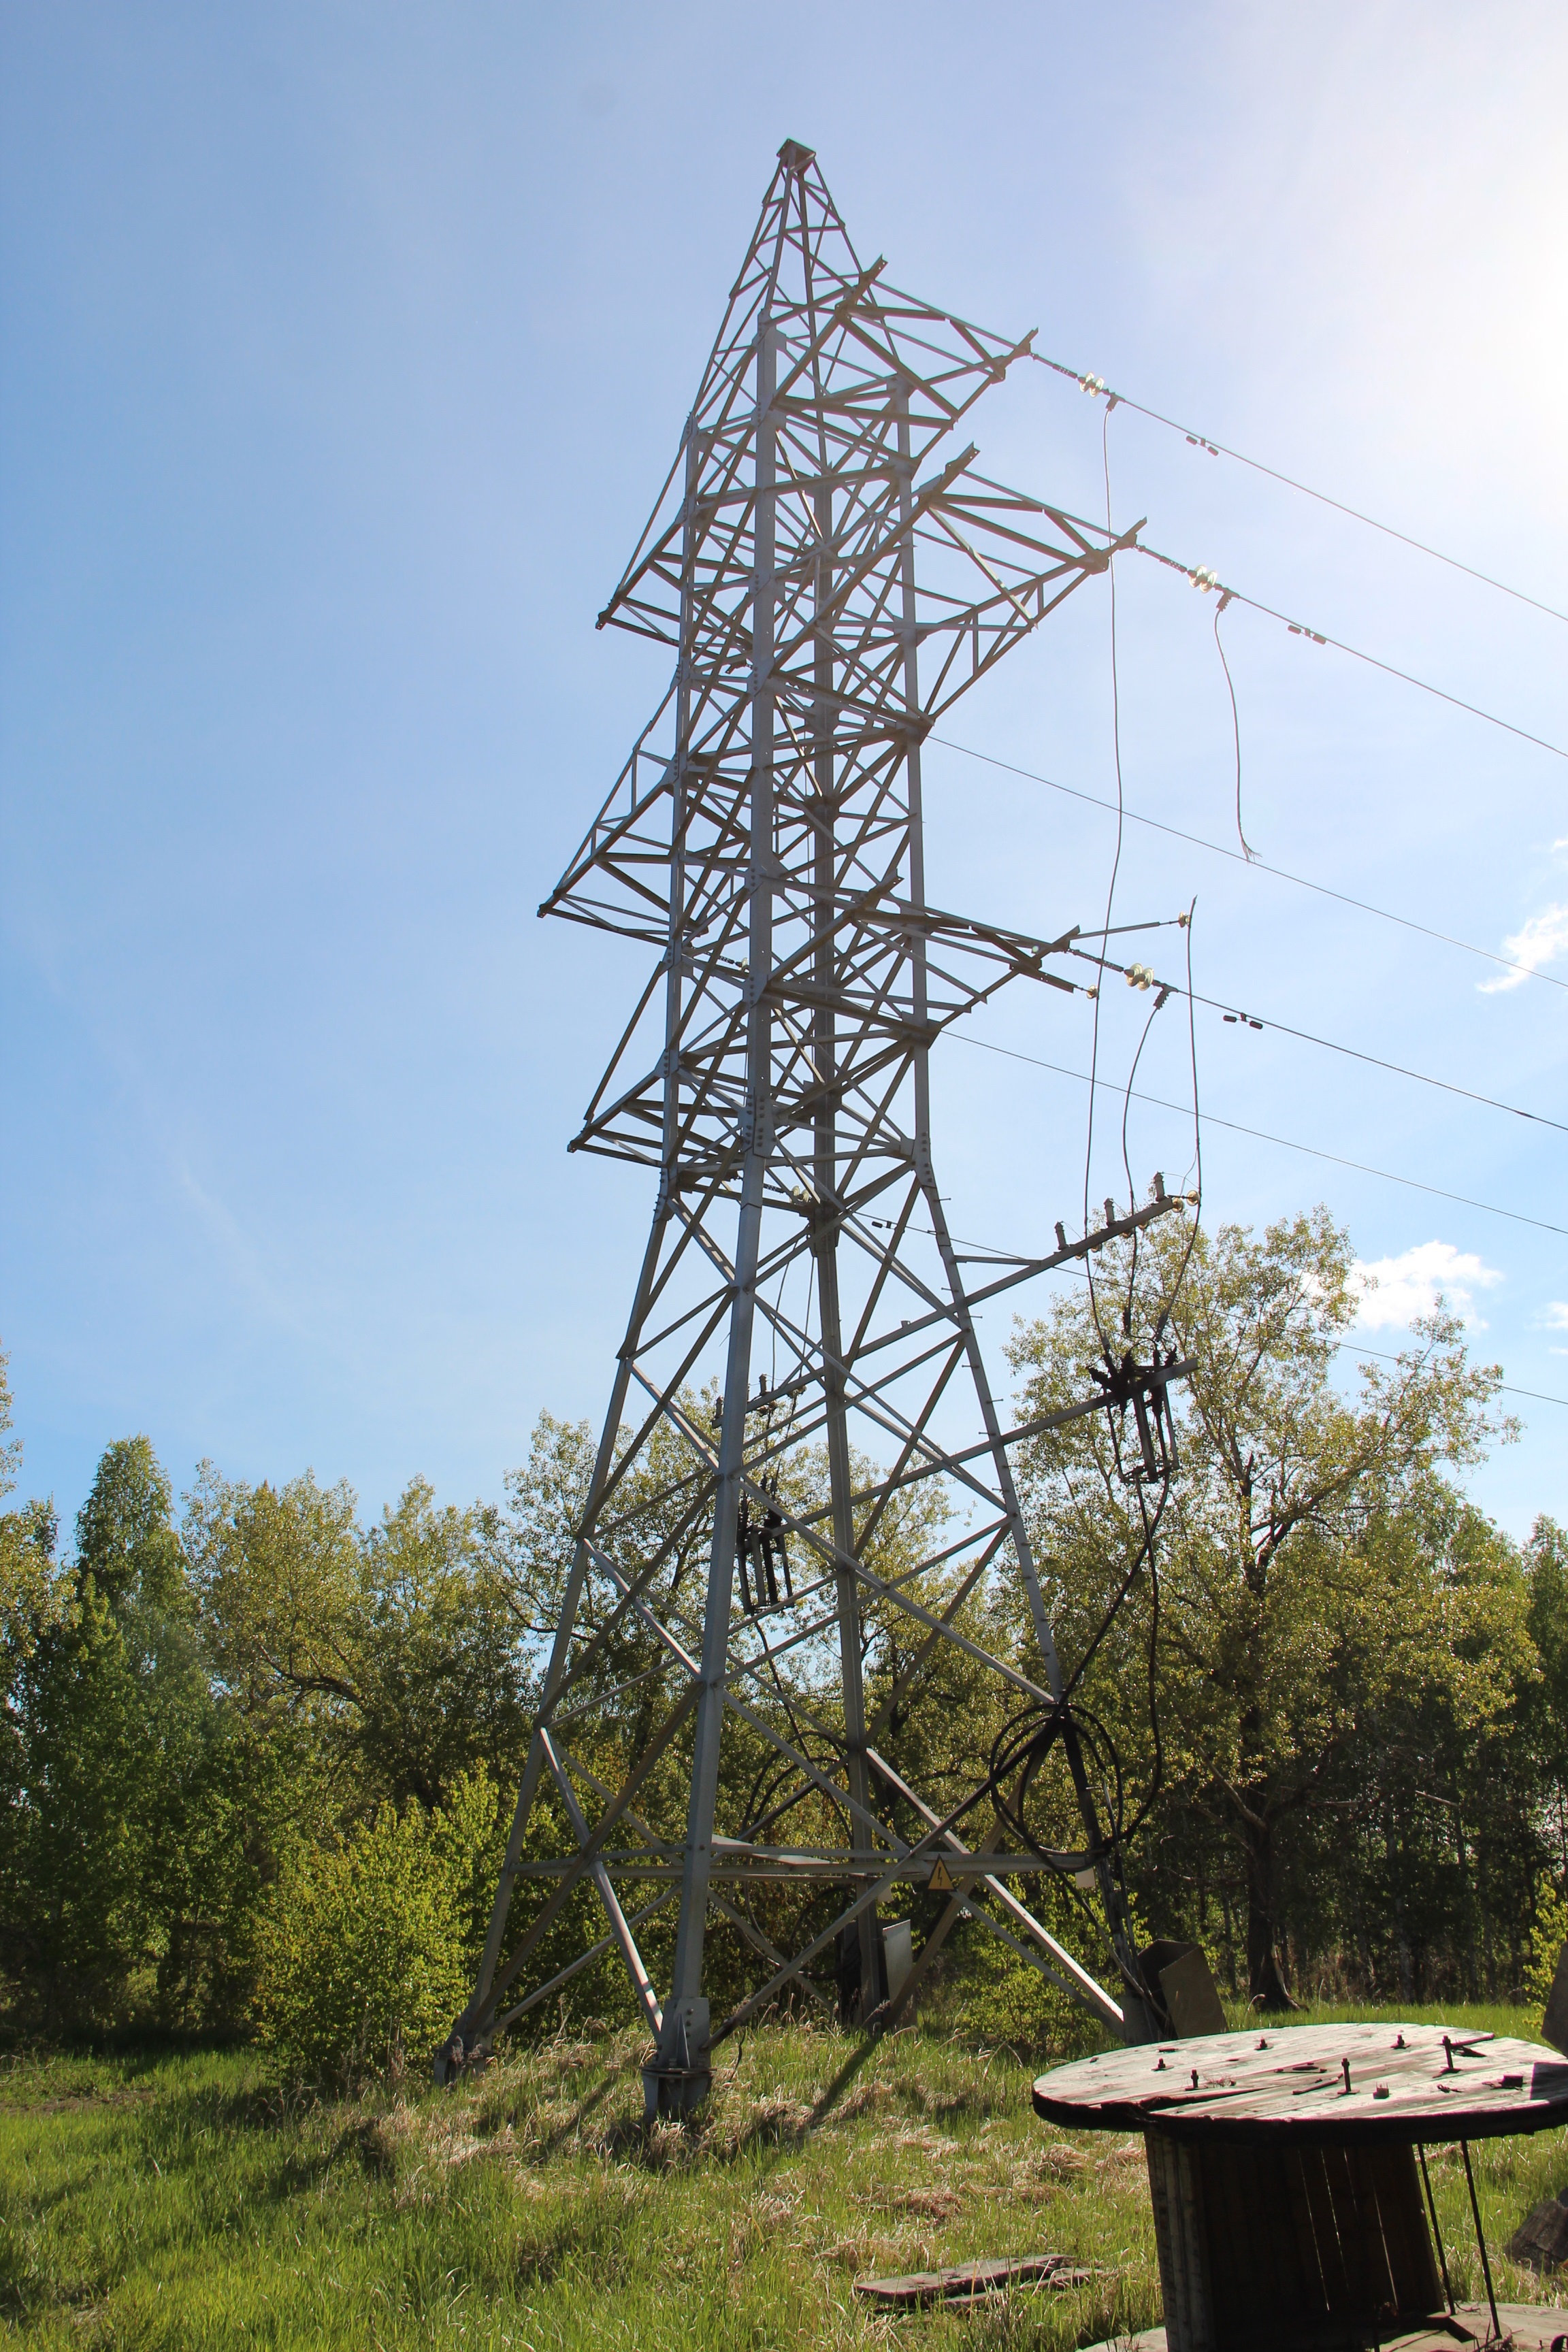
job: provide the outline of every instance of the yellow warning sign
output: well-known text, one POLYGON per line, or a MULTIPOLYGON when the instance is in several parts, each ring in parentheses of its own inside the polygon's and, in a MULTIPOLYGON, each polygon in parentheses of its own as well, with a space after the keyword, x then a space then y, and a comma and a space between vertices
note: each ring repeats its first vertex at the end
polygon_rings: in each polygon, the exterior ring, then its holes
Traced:
POLYGON ((953 1881, 943 1860, 939 1857, 934 1863, 928 1883, 929 1890, 934 1892, 952 1892, 953 1887, 953 1881))

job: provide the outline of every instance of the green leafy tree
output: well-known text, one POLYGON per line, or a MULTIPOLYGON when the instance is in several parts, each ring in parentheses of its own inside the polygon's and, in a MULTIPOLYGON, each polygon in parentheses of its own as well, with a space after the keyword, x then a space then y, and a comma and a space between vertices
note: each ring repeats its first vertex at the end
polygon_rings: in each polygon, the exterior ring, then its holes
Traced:
POLYGON ((1358 1558, 1376 1563, 1368 1588, 1391 1627, 1385 1657, 1375 1649, 1375 1625, 1337 1661, 1338 1704, 1349 1730, 1328 1764, 1316 1803, 1297 1822, 1282 1859, 1279 1897, 1300 1946, 1340 1951, 1362 1987, 1422 1999, 1516 1988, 1524 1966, 1524 1933, 1543 1862, 1537 1759, 1521 1728, 1539 1675, 1527 1627, 1528 1590, 1517 1547, 1440 1477, 1415 1481, 1396 1511, 1366 1528, 1358 1558))
MULTIPOLYGON (((1040 1415, 1085 1393, 1092 1368, 1131 1346, 1146 1360, 1155 1336, 1196 1363, 1176 1391, 1180 1463, 1158 1530, 1158 1587, 1146 1575, 1087 1679, 1085 1703, 1101 1710, 1130 1773, 1146 1786, 1155 1778, 1154 1722, 1159 1723, 1166 1786, 1219 1819, 1240 1870, 1247 1986, 1266 2007, 1288 2002, 1281 1952, 1279 1843, 1282 1831, 1343 1797, 1343 1771, 1367 1726, 1432 1691, 1474 1733, 1510 1704, 1512 1676, 1531 1664, 1517 1597, 1487 1578, 1467 1581, 1414 1527, 1418 1505, 1438 1493, 1444 1469, 1475 1462, 1498 1427, 1488 1417, 1500 1373, 1468 1364, 1458 1322, 1439 1307, 1391 1370, 1364 1362, 1349 1393, 1333 1375, 1358 1306, 1350 1241, 1321 1210, 1253 1233, 1227 1225, 1210 1237, 1159 1226, 1138 1248, 1107 1249, 1089 1287, 1017 1335, 1013 1360, 1026 1377, 1025 1411, 1040 1415)), ((1098 1415, 1033 1440, 1023 1456, 1027 1505, 1054 1591, 1069 1665, 1089 1639, 1142 1537, 1136 1489, 1121 1474, 1107 1417, 1098 1415)))
POLYGON ((205 1464, 187 1504, 184 1528, 206 1638, 223 1687, 253 1722, 272 1725, 319 1760, 328 1813, 373 1815, 384 1802, 437 1808, 460 1776, 482 1765, 497 1773, 517 1769, 526 1740, 527 1668, 500 1549, 498 1514, 484 1507, 437 1508, 429 1485, 416 1479, 374 1527, 361 1528, 348 1487, 321 1488, 309 1473, 279 1488, 228 1482, 205 1464))
POLYGON ((1553 1519, 1544 1515, 1536 1520, 1524 1551, 1524 1569, 1529 1589, 1529 1631, 1540 1662, 1540 1675, 1526 1713, 1525 1727, 1538 1759, 1559 1890, 1568 1892, 1568 1536, 1553 1519))
POLYGON ((77 1559, 55 1577, 47 1608, 16 1669, 11 1714, 10 1801, 0 1834, 6 1963, 27 2004, 51 2030, 132 2014, 170 2024, 210 2019, 248 1890, 240 1855, 247 1797, 207 1671, 172 1512, 170 1486, 145 1436, 107 1447, 77 1522, 77 1559))
POLYGON ((91 1575, 97 1593, 112 1608, 141 1610, 161 1615, 189 1616, 190 1600, 184 1557, 173 1520, 173 1496, 170 1484, 145 1434, 110 1444, 100 1456, 90 1492, 76 1517, 78 1574, 91 1575))
MULTIPOLYGON (((0 1773, 14 1769, 19 1734, 14 1713, 17 1680, 21 1668, 63 1603, 62 1583, 55 1565, 57 1524, 51 1505, 37 1501, 19 1508, 0 1509, 0 1773)), ((15 1489, 22 1458, 21 1440, 7 1435, 14 1423, 7 1356, 0 1349, 0 1505, 15 1489)))

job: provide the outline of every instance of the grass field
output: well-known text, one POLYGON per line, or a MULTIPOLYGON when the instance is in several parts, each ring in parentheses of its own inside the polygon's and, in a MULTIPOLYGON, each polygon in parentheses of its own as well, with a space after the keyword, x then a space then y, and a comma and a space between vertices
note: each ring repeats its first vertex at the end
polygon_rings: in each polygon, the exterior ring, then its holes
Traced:
MULTIPOLYGON (((248 2054, 17 2059, 0 2067, 0 2326, 26 2344, 80 2347, 377 2346, 680 2347, 868 2345, 1071 2347, 1157 2318, 1159 2303, 1142 2144, 1049 2131, 1032 2116, 1027 2088, 1041 2062, 965 2047, 932 2026, 875 2045, 795 2024, 765 2029, 724 2050, 713 2105, 698 2129, 644 2126, 637 2035, 564 2041, 516 2054, 454 2093, 408 2084, 346 2104, 284 2096, 248 2054), (855 2279, 964 2259, 1062 2251, 1102 2273, 1088 2289, 1022 2291, 976 2311, 893 2318, 873 2315, 852 2294, 855 2279)), ((1479 2186, 1500 2297, 1521 2302, 1552 2298, 1500 2251, 1529 2204, 1568 2181, 1568 2152, 1554 2133, 1478 2149, 1479 2186)), ((1457 2294, 1482 2292, 1461 2170, 1443 2156, 1434 2177, 1457 2294)), ((1534 2036, 1535 2012, 1453 2008, 1442 2019, 1534 2036)), ((1301 2022, 1376 2012, 1313 2011, 1301 2022)))

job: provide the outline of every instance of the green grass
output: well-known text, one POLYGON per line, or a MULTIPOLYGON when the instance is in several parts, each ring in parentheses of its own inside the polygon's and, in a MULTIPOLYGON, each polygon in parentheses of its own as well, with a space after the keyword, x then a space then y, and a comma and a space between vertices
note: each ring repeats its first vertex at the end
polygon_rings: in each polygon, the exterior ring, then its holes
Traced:
MULTIPOLYGON (((1048 2131, 1029 2110, 1030 2064, 1006 2050, 980 2053, 924 2026, 875 2045, 793 2025, 769 2028, 723 2050, 713 2105, 696 2129, 643 2125, 639 2036, 598 2037, 521 2052, 455 2093, 410 2084, 347 2104, 283 2098, 252 2055, 16 2060, 0 2072, 0 2327, 26 2344, 80 2347, 657 2347, 872 2345, 1071 2347, 1157 2318, 1159 2302, 1142 2143, 1048 2131), (876 2316, 850 2291, 857 2277, 1048 2248, 1098 2267, 1103 2275, 1079 2292, 1023 2292, 974 2313, 876 2316)), ((1568 2155, 1555 2133, 1478 2148, 1479 2180, 1500 2297, 1542 2301, 1542 2284, 1503 2261, 1500 2248, 1531 2202, 1568 2181, 1568 2155)), ((1481 2293, 1462 2171, 1445 2154, 1433 2171, 1457 2294, 1481 2293)), ((1534 2012, 1456 2007, 1443 2020, 1533 2036, 1534 2012)), ((1310 2011, 1301 2021, 1375 2011, 1310 2011)))

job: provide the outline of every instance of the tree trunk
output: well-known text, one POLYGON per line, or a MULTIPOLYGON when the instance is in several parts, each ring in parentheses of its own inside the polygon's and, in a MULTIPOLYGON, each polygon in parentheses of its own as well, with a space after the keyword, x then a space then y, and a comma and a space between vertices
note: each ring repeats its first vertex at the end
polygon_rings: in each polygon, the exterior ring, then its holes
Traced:
POLYGON ((1282 2011, 1297 2007, 1286 1986, 1279 1961, 1273 1900, 1274 1874, 1271 1822, 1242 1820, 1241 1833, 1246 1865, 1247 1908, 1247 1961, 1250 1996, 1255 2004, 1268 2011, 1282 2011))

